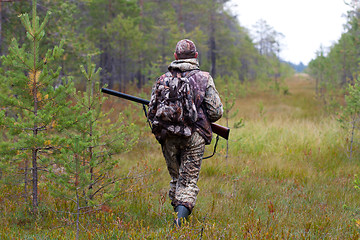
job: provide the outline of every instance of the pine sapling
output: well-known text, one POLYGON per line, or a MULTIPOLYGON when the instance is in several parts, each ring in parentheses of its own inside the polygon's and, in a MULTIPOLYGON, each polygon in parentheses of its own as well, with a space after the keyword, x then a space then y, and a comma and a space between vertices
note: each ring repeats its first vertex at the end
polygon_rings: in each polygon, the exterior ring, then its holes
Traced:
MULTIPOLYGON (((225 76, 224 81, 225 86, 224 93, 222 96, 223 106, 224 111, 223 116, 225 118, 226 122, 226 126, 229 127, 229 120, 232 118, 236 117, 237 113, 238 115, 238 110, 232 111, 235 105, 236 101, 236 91, 235 78, 225 76)), ((227 140, 226 159, 228 158, 229 144, 229 140, 227 140)))
POLYGON ((7 56, 2 57, 2 64, 4 68, 4 74, 0 76, 0 100, 2 107, 0 111, 0 128, 2 132, 2 137, 0 147, 0 152, 2 156, 1 167, 8 170, 6 175, 13 176, 17 172, 21 172, 24 185, 24 198, 28 201, 28 188, 31 181, 32 185, 32 209, 35 214, 39 206, 38 188, 40 177, 40 170, 44 170, 53 161, 52 154, 57 151, 56 144, 58 137, 55 133, 55 125, 61 120, 62 112, 68 105, 67 97, 72 90, 72 85, 64 84, 54 88, 54 83, 59 80, 59 75, 61 68, 54 63, 63 53, 62 44, 46 51, 39 45, 45 37, 45 27, 50 15, 49 11, 41 23, 36 11, 36 0, 34 0, 31 20, 28 14, 23 14, 19 17, 26 30, 27 42, 20 48, 17 39, 13 39, 7 56))
POLYGON ((64 146, 61 150, 62 154, 57 161, 57 168, 51 169, 51 177, 54 183, 51 188, 52 194, 60 199, 69 203, 66 212, 76 216, 76 235, 78 240, 81 229, 80 216, 95 211, 100 210, 102 206, 110 201, 119 195, 121 191, 120 182, 121 178, 115 171, 118 165, 120 159, 115 155, 122 153, 130 149, 135 142, 136 138, 135 132, 132 127, 124 124, 121 114, 115 124, 109 118, 111 112, 104 112, 102 107, 106 99, 102 94, 100 90, 99 74, 101 69, 96 69, 95 64, 92 64, 89 57, 86 66, 81 66, 81 70, 86 80, 86 92, 79 91, 74 97, 77 103, 72 107, 72 113, 69 113, 69 120, 64 128, 63 133, 66 137, 62 145, 64 146), (59 167, 63 171, 58 171, 59 167))
POLYGON ((342 110, 343 110, 341 118, 339 120, 345 130, 346 129, 349 137, 347 138, 349 159, 352 159, 356 151, 355 151, 358 147, 358 142, 360 123, 360 78, 356 78, 354 85, 349 84, 348 89, 348 93, 345 97, 346 105, 342 110))

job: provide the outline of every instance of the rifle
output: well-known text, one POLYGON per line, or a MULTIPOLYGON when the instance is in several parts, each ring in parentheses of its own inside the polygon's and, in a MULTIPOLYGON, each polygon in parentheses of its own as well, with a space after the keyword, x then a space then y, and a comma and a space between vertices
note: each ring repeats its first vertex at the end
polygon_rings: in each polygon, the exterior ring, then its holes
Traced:
MULTIPOLYGON (((137 97, 123 93, 110 89, 106 88, 103 88, 100 90, 104 93, 122 98, 128 100, 142 104, 143 104, 144 111, 146 112, 145 105, 149 105, 150 101, 137 97)), ((229 137, 230 129, 226 127, 213 123, 211 123, 211 127, 213 132, 227 140, 228 140, 229 137)))

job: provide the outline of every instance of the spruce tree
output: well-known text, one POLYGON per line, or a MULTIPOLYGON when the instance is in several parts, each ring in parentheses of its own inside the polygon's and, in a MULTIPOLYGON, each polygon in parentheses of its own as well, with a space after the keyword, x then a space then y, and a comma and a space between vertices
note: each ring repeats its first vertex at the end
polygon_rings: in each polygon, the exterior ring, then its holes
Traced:
POLYGON ((56 86, 55 82, 59 81, 61 67, 57 66, 56 61, 63 53, 62 44, 46 51, 40 46, 45 37, 45 27, 48 21, 50 13, 48 12, 42 22, 37 15, 36 0, 32 4, 32 17, 25 13, 19 16, 26 31, 27 42, 20 47, 17 40, 13 39, 7 56, 2 57, 3 74, 0 75, 0 100, 1 104, 0 119, 0 128, 2 136, 0 145, 1 163, 1 169, 5 172, 7 177, 14 177, 14 174, 20 172, 24 187, 24 197, 28 202, 30 184, 31 182, 32 208, 33 212, 37 214, 39 202, 39 189, 40 171, 53 163, 53 154, 58 153, 60 139, 56 129, 59 122, 64 121, 64 112, 68 107, 67 97, 73 89, 72 85, 64 83, 56 86))

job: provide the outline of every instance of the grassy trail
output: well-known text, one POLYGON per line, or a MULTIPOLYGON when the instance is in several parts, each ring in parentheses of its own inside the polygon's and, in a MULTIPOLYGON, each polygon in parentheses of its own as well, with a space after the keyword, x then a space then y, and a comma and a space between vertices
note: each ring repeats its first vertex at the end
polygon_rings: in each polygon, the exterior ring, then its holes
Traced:
MULTIPOLYGON (((360 172, 358 160, 349 160, 346 155, 344 134, 335 117, 324 113, 323 107, 314 97, 314 82, 305 75, 296 75, 285 83, 289 86, 289 95, 275 94, 271 90, 249 89, 247 96, 237 100, 236 107, 239 111, 236 117, 230 121, 231 133, 229 157, 225 159, 226 142, 221 140, 217 156, 203 161, 199 182, 200 192, 197 204, 188 227, 178 231, 171 230, 172 210, 167 201, 162 205, 154 208, 162 209, 157 216, 163 216, 163 220, 151 217, 144 220, 154 232, 171 239, 181 235, 186 239, 354 239, 358 239, 360 226, 356 222, 359 218, 358 199, 360 193, 354 187, 355 175, 360 172), (231 128, 240 118, 244 118, 245 126, 239 129, 231 128)), ((147 197, 151 201, 160 201, 166 194, 169 178, 159 149, 153 148, 143 154, 147 160, 162 171, 156 176, 157 182, 147 197)), ((213 147, 207 147, 209 154, 213 147)), ((225 125, 223 118, 219 123, 225 125)), ((140 152, 145 150, 142 145, 140 152)))
POLYGON ((334 117, 324 114, 321 106, 314 97, 314 82, 303 75, 298 75, 288 81, 290 95, 277 95, 267 92, 256 92, 241 100, 237 103, 240 110, 239 116, 245 117, 245 128, 233 129, 230 147, 230 157, 227 162, 220 158, 205 163, 203 169, 201 183, 207 194, 203 193, 199 200, 204 206, 213 205, 212 211, 215 218, 224 225, 231 223, 239 236, 255 239, 273 238, 308 239, 346 239, 358 237, 359 228, 355 221, 358 217, 358 197, 360 193, 354 189, 354 177, 359 171, 359 164, 357 160, 349 160, 346 156, 346 148, 342 130, 334 117))
MULTIPOLYGON (((347 159, 344 133, 335 117, 324 113, 323 108, 314 97, 314 84, 307 76, 299 75, 285 82, 289 88, 290 95, 276 94, 272 90, 250 89, 246 96, 237 100, 236 107, 239 111, 236 117, 230 120, 231 133, 229 144, 229 156, 226 160, 226 140, 220 140, 217 154, 212 158, 203 161, 199 182, 200 191, 196 206, 188 224, 180 229, 173 228, 173 210, 167 197, 168 184, 170 180, 160 148, 147 126, 140 127, 141 137, 133 150, 121 156, 121 163, 117 168, 119 175, 139 177, 128 179, 121 183, 124 190, 115 200, 99 212, 82 216, 81 224, 84 228, 81 233, 82 239, 329 239, 359 239, 360 222, 359 199, 360 192, 354 188, 355 177, 360 171, 359 161, 355 158, 351 160, 347 159), (244 119, 245 126, 237 129, 232 127, 240 118, 244 119)), ((0 230, 0 239, 74 239, 75 234, 73 217, 69 215, 62 215, 49 209, 68 207, 62 201, 45 194, 41 195, 43 209, 42 216, 34 220, 10 197, 12 191, 3 187, 0 196, 3 227, 0 230)), ((207 150, 206 156, 213 150, 211 145, 207 150)), ((42 185, 41 192, 46 192, 46 185, 42 185)), ((219 123, 225 125, 223 118, 219 123)))

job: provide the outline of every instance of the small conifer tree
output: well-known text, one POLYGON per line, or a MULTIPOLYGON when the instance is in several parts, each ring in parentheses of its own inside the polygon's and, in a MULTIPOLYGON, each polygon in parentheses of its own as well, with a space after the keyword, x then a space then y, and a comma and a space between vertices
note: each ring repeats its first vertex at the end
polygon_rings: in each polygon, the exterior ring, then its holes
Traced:
POLYGON ((120 190, 120 177, 116 174, 115 170, 119 162, 119 158, 111 156, 124 152, 132 147, 137 137, 133 128, 124 124, 123 119, 120 114, 115 124, 109 118, 111 111, 105 113, 102 107, 106 99, 100 91, 99 73, 101 69, 96 69, 95 64, 92 64, 89 57, 86 66, 81 65, 81 70, 86 80, 86 91, 77 93, 74 97, 78 103, 72 109, 74 116, 71 121, 67 121, 68 126, 63 125, 64 129, 63 133, 66 137, 62 145, 61 154, 56 162, 56 166, 50 170, 53 184, 51 187, 52 194, 68 202, 66 211, 76 216, 76 236, 79 237, 80 229, 80 216, 89 212, 98 210, 103 205, 119 194, 120 190))
POLYGON ((347 137, 346 137, 348 145, 348 156, 351 160, 357 152, 358 154, 359 142, 360 116, 360 78, 356 78, 354 85, 349 85, 347 91, 348 89, 348 93, 345 97, 346 105, 342 110, 344 110, 340 119, 340 123, 341 123, 343 128, 347 131, 347 137))
MULTIPOLYGON (((225 76, 223 79, 223 93, 221 97, 222 99, 224 112, 223 113, 223 118, 225 118, 226 122, 226 126, 229 127, 229 120, 232 118, 236 117, 238 113, 238 109, 237 108, 234 112, 233 109, 234 108, 236 101, 237 91, 240 87, 236 86, 235 78, 233 77, 225 76)), ((239 122, 235 123, 234 128, 239 128, 243 126, 243 121, 241 118, 239 122)), ((228 158, 229 146, 229 140, 227 140, 226 156, 226 160, 228 158)))
POLYGON ((1 104, 0 119, 0 127, 2 136, 0 145, 1 163, 1 169, 6 170, 8 176, 20 171, 24 185, 24 199, 29 200, 28 192, 31 184, 31 199, 33 212, 37 213, 39 203, 38 190, 40 175, 40 171, 53 162, 52 154, 57 152, 57 144, 59 137, 56 133, 56 125, 64 120, 63 112, 68 106, 67 96, 74 90, 73 86, 64 82, 59 86, 55 86, 55 81, 59 80, 60 67, 56 65, 56 61, 63 53, 62 44, 46 51, 40 45, 45 36, 44 29, 49 18, 49 11, 41 23, 37 15, 36 0, 33 0, 32 18, 27 14, 20 15, 21 21, 26 30, 27 42, 20 47, 16 39, 13 39, 7 56, 2 57, 2 63, 5 73, 0 75, 0 100, 1 104))

